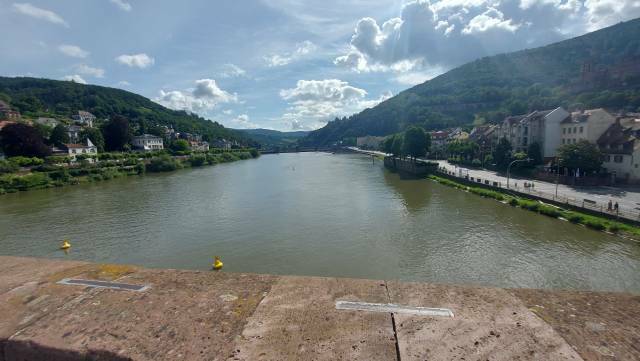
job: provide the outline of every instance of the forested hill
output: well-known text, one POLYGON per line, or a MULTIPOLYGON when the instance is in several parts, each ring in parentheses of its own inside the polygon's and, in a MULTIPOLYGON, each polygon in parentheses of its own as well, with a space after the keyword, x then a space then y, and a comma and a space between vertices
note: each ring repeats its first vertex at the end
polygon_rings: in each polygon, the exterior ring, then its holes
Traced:
POLYGON ((636 19, 575 38, 538 48, 483 58, 456 68, 431 80, 402 92, 371 109, 367 109, 348 118, 336 119, 322 128, 311 133, 302 142, 308 145, 323 145, 347 138, 368 135, 386 135, 400 131, 412 124, 417 124, 429 130, 486 121, 491 122, 501 121, 506 114, 521 114, 534 109, 547 109, 562 105, 566 107, 578 106, 619 108, 626 107, 635 111, 640 105, 640 19, 636 19))
POLYGON ((107 118, 116 115, 121 115, 129 118, 133 128, 139 133, 150 131, 156 125, 172 126, 177 131, 201 134, 206 139, 211 140, 219 138, 232 139, 247 142, 247 138, 242 134, 226 128, 220 124, 186 112, 171 110, 144 97, 124 90, 94 85, 86 85, 73 82, 23 77, 10 78, 6 77, 0 77, 0 99, 5 101, 25 115, 31 117, 46 116, 68 118, 79 110, 85 110, 91 112, 99 118, 107 118))

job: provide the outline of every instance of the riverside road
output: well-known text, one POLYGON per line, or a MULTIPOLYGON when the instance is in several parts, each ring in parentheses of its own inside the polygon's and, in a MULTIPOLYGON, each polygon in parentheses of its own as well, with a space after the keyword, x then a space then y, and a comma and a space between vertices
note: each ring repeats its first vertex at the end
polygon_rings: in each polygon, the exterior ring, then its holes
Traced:
MULTIPOLYGON (((560 184, 558 186, 558 196, 564 198, 568 198, 575 204, 579 204, 586 199, 596 202, 596 207, 599 209, 602 205, 606 211, 607 203, 611 200, 615 205, 616 201, 619 205, 621 212, 636 214, 635 220, 640 218, 640 187, 627 186, 623 187, 596 186, 590 187, 581 186, 577 187, 560 184)), ((500 183, 503 188, 506 188, 507 180, 506 176, 493 171, 481 169, 474 169, 455 165, 450 163, 445 160, 438 160, 439 165, 459 177, 469 176, 475 179, 488 180, 492 183, 496 182, 500 183)), ((542 181, 529 179, 511 175, 509 183, 511 188, 525 193, 530 192, 535 195, 541 195, 545 197, 554 197, 556 190, 556 184, 542 181), (529 183, 533 182, 534 186, 533 190, 524 187, 525 182, 529 183)), ((373 151, 365 151, 355 148, 349 148, 355 151, 364 152, 369 154, 386 155, 385 153, 373 151)), ((417 159, 420 161, 428 161, 425 159, 417 159)))

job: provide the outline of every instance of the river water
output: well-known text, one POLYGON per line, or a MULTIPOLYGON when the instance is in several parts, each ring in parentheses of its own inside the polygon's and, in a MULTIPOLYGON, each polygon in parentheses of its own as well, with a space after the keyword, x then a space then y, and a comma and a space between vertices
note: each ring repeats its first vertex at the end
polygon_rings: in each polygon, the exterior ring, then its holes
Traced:
POLYGON ((132 177, 94 184, 5 195, 0 197, 0 254, 86 260, 166 268, 209 269, 213 255, 220 255, 225 264, 223 271, 408 280, 507 287, 560 288, 640 292, 640 244, 515 208, 425 180, 403 180, 366 156, 322 153, 265 155, 256 159, 159 175, 132 177), (58 250, 59 240, 69 238, 73 246, 68 255, 58 250))

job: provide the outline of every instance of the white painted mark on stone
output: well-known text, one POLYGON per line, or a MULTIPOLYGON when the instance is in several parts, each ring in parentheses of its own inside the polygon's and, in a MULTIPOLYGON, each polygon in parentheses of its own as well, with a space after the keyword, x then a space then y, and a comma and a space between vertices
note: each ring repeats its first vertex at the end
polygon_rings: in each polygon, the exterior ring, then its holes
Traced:
POLYGON ((72 285, 89 287, 98 288, 104 288, 140 292, 144 291, 150 287, 147 285, 138 285, 105 281, 90 280, 78 279, 72 279, 66 278, 56 283, 66 285, 72 285))
POLYGON ((454 313, 449 309, 443 308, 433 308, 423 307, 405 306, 393 304, 369 303, 364 302, 342 301, 336 301, 336 309, 341 310, 353 310, 374 312, 395 313, 407 314, 427 316, 454 317, 454 313))

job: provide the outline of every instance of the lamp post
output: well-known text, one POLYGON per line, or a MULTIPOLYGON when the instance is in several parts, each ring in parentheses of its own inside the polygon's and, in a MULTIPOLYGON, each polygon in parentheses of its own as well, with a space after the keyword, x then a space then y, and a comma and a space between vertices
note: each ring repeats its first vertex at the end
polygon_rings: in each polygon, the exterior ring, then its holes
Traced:
POLYGON ((558 195, 559 174, 559 159, 556 155, 556 163, 557 167, 556 172, 556 178, 555 193, 554 200, 557 199, 558 195))
POLYGON ((525 158, 527 159, 516 160, 512 161, 508 166, 507 173, 507 189, 511 188, 510 187, 509 185, 510 179, 510 169, 512 165, 518 162, 528 162, 532 160, 529 158, 525 158))

